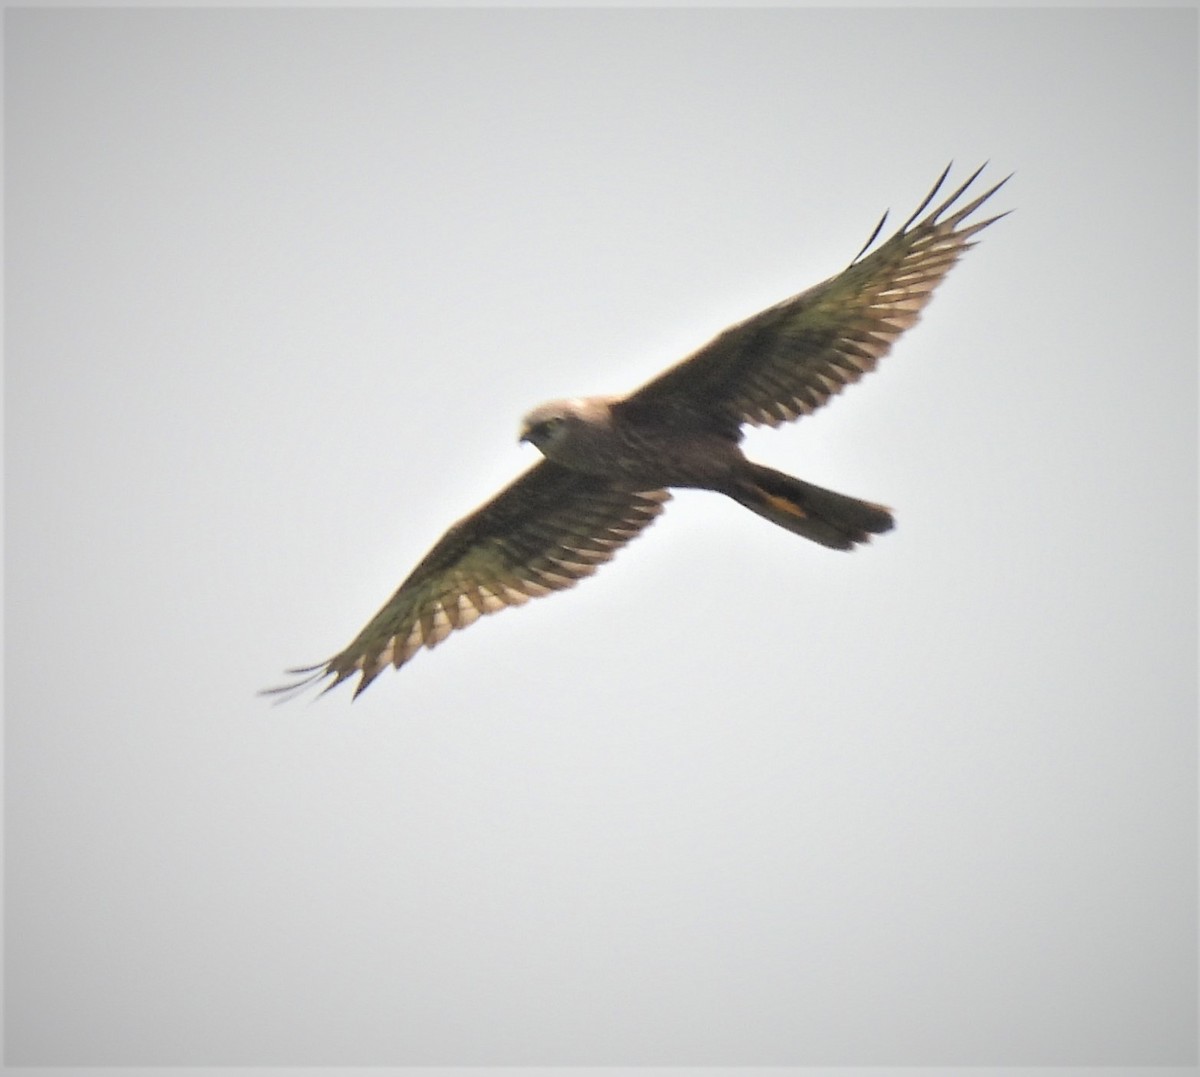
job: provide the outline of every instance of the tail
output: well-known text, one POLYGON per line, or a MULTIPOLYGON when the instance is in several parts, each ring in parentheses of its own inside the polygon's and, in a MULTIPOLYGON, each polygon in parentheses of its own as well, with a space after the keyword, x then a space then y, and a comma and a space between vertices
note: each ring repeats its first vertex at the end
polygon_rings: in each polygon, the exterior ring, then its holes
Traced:
POLYGON ((894 526, 893 516, 886 507, 839 494, 760 465, 748 462, 734 485, 724 492, 754 512, 789 531, 831 548, 850 549, 856 544, 869 541, 871 534, 886 532, 894 526))

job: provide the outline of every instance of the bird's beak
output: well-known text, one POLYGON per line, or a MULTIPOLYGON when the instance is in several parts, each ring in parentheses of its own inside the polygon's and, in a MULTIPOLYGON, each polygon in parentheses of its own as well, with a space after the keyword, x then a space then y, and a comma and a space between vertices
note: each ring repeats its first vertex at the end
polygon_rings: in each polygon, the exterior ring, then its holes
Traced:
POLYGON ((521 426, 519 433, 518 444, 530 441, 531 427, 526 424, 521 426))

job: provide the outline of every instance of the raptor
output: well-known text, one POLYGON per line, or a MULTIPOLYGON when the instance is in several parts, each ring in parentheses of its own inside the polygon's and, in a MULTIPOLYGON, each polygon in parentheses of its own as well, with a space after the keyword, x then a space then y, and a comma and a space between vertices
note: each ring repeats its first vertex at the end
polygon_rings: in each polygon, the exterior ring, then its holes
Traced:
POLYGON ((567 399, 541 405, 525 416, 520 437, 538 447, 544 457, 486 503, 450 527, 347 648, 317 666, 288 671, 300 679, 265 692, 286 695, 327 679, 326 691, 357 674, 356 697, 388 666, 400 668, 421 648, 433 648, 453 632, 488 614, 566 588, 593 572, 662 513, 670 488, 701 488, 725 495, 782 528, 827 547, 847 550, 894 526, 889 508, 828 490, 746 459, 739 445, 744 424, 775 426, 811 412, 876 366, 902 332, 915 324, 934 291, 979 232, 1006 213, 968 224, 969 219, 1009 178, 960 205, 982 167, 922 217, 946 182, 949 166, 911 217, 890 237, 872 250, 887 218, 886 212, 859 253, 842 272, 725 330, 702 348, 626 396, 567 399))

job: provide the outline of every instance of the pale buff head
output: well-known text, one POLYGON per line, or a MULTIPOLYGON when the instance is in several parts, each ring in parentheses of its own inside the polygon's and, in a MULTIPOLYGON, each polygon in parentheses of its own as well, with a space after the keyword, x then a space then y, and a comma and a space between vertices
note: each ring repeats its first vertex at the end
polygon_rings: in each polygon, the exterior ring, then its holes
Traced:
POLYGON ((530 442, 549 458, 561 458, 570 452, 570 446, 579 442, 581 434, 585 441, 608 427, 610 415, 608 398, 595 397, 591 398, 574 398, 548 402, 538 406, 526 415, 522 421, 519 440, 530 442))

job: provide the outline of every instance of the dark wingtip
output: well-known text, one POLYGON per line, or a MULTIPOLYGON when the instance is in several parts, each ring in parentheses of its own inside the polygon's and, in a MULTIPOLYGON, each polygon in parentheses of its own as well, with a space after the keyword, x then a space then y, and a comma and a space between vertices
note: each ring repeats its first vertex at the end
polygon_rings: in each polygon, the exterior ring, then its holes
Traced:
MULTIPOLYGON (((266 697, 276 697, 271 701, 276 705, 295 698, 330 674, 327 663, 313 666, 291 669, 284 671, 291 676, 296 676, 301 679, 276 686, 259 690, 256 695, 266 697)), ((335 681, 319 694, 322 694, 338 682, 335 681)))
MULTIPOLYGON (((369 686, 382 670, 382 666, 369 675, 364 670, 354 689, 351 698, 351 702, 357 699, 360 694, 369 686)), ((327 691, 336 686, 339 681, 334 681, 323 691, 327 691)))
POLYGON ((860 260, 875 241, 880 234, 889 215, 889 211, 885 210, 869 237, 860 250, 851 261, 852 265, 860 260))
MULTIPOLYGON (((908 233, 930 206, 945 184, 955 164, 951 159, 921 202, 898 231, 900 235, 908 233)), ((934 222, 953 205, 971 186, 989 165, 990 161, 985 160, 947 197, 929 215, 927 222, 934 222)), ((952 223, 956 223, 966 217, 1000 189, 1016 172, 1011 172, 965 207, 956 210, 952 223)), ((863 258, 881 233, 888 216, 886 211, 868 239, 851 263, 853 265, 863 258)), ((973 227, 977 230, 1005 216, 1009 210, 973 227)))
POLYGON ((925 197, 901 228, 901 233, 907 232, 912 225, 930 204, 944 184, 953 166, 952 158, 925 197))

